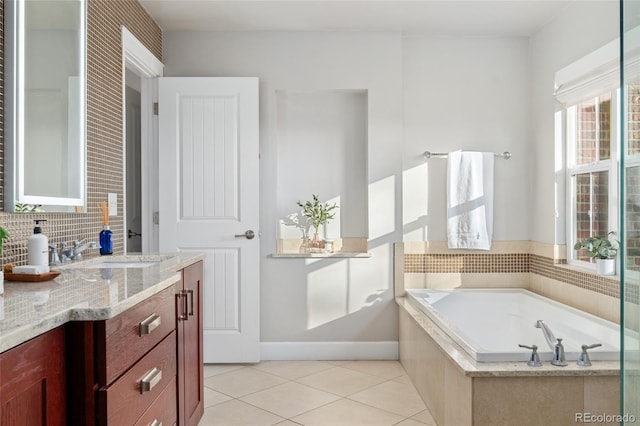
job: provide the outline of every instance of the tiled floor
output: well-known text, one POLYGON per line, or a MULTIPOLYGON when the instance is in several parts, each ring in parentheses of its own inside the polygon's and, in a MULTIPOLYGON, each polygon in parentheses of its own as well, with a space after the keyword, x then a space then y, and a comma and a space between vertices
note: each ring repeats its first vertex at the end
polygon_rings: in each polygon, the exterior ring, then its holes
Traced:
POLYGON ((205 413, 199 425, 252 426, 272 425, 289 426, 296 425, 321 426, 374 426, 381 425, 415 426, 436 425, 399 362, 395 361, 267 361, 253 365, 205 365, 205 413))

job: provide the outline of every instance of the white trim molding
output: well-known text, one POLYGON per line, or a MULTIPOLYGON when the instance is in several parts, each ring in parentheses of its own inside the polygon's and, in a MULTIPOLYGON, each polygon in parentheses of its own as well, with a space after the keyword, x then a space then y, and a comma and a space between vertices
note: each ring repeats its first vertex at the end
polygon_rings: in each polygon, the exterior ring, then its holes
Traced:
POLYGON ((375 341, 371 342, 261 342, 261 360, 265 361, 270 360, 399 360, 399 345, 398 341, 375 341))

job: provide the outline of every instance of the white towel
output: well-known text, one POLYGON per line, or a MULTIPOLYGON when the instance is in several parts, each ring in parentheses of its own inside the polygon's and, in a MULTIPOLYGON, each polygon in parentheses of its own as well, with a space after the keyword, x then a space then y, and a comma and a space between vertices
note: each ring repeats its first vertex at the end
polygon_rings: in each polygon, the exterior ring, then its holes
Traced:
POLYGON ((448 248, 489 250, 491 246, 493 229, 493 194, 494 178, 493 173, 494 153, 456 151, 448 154, 447 191, 447 226, 448 248))

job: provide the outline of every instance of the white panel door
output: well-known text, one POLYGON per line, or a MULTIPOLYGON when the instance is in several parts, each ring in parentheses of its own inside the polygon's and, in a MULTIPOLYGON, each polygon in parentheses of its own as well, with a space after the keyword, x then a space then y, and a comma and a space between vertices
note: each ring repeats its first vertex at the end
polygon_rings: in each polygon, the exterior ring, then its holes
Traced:
POLYGON ((159 247, 161 252, 182 251, 205 252, 204 277, 204 361, 208 363, 219 362, 256 362, 260 360, 259 295, 258 132, 258 78, 195 78, 169 77, 159 79, 159 202, 160 216, 159 247))

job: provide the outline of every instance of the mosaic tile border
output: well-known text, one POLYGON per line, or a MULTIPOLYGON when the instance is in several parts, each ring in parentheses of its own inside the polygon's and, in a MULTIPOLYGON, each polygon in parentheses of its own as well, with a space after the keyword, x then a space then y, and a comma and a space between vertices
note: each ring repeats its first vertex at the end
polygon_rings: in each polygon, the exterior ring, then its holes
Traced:
POLYGON ((526 253, 494 254, 415 254, 405 253, 405 273, 412 273, 516 273, 529 272, 530 259, 530 254, 526 253))
MULTIPOLYGON (((488 253, 484 254, 454 254, 404 253, 404 272, 421 274, 429 273, 532 273, 615 298, 620 298, 620 284, 618 280, 597 275, 593 273, 579 271, 559 266, 567 262, 562 259, 552 259, 547 257, 525 253, 497 254, 488 253)), ((628 285, 625 291, 625 301, 638 303, 639 293, 637 286, 628 285)))

